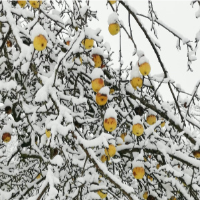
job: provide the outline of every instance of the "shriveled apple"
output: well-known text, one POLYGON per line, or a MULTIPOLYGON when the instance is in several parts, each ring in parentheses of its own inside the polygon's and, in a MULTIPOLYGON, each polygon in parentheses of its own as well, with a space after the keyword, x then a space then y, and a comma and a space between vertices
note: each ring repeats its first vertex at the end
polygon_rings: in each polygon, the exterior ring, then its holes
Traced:
POLYGON ((11 134, 7 132, 5 132, 4 134, 3 132, 2 139, 5 143, 8 143, 11 139, 11 134))

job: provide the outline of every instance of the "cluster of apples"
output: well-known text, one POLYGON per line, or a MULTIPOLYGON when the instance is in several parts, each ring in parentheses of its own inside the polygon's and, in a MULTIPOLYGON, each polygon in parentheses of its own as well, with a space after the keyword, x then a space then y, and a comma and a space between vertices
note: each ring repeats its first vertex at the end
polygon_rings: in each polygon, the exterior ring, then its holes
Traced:
MULTIPOLYGON (((42 0, 29 0, 30 5, 34 8, 36 9, 39 8, 42 3, 42 0)), ((17 2, 22 8, 25 7, 25 6, 27 2, 26 0, 18 0, 17 2)))
MULTIPOLYGON (((142 75, 145 76, 149 75, 149 74, 151 70, 151 68, 148 62, 145 62, 140 65, 139 66, 139 70, 142 75)), ((143 81, 141 77, 133 77, 130 82, 132 86, 136 91, 137 87, 141 88, 143 84, 143 81)))

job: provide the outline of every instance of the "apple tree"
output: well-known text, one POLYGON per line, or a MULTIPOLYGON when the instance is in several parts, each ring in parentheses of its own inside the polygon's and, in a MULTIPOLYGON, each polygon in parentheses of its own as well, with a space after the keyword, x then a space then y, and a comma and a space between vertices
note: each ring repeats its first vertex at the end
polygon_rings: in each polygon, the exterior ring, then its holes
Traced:
MULTIPOLYGON (((19 1, 2 0, 0 4, 0 149, 0 199, 7 200, 25 199, 32 200, 46 199, 75 200, 113 199, 118 200, 124 199, 135 200, 147 199, 152 200, 200 200, 200 129, 198 83, 192 92, 185 92, 171 80, 167 69, 160 55, 160 46, 156 41, 158 24, 178 39, 177 47, 184 43, 183 48, 187 48, 188 69, 192 71, 192 62, 196 59, 196 55, 200 34, 196 35, 195 42, 190 41, 159 20, 151 0, 145 3, 150 7, 147 15, 139 14, 128 1, 101 1, 105 9, 109 9, 108 24, 94 30, 90 24, 98 20, 98 14, 103 14, 102 7, 97 10, 93 9, 89 0, 84 1, 80 0, 66 1, 67 0, 19 1), (145 50, 137 47, 143 40, 135 40, 132 28, 133 21, 137 24, 155 54, 163 73, 159 75, 151 73, 154 63, 145 54, 145 50), (129 48, 133 53, 129 65, 125 66, 122 58, 123 50, 121 46, 124 39, 129 39, 129 48), (102 29, 106 29, 119 43, 119 49, 112 49, 110 44, 103 39, 102 29), (173 101, 167 102, 162 98, 160 89, 165 84, 169 89, 173 101), (140 18, 148 18, 154 37, 150 36, 148 30, 142 22, 140 18), (119 62, 115 63, 116 67, 112 67, 114 54, 119 54, 119 62), (126 25, 121 19, 125 12, 128 16, 126 25), (182 94, 186 94, 188 98, 184 99, 179 98, 182 94), (131 60, 136 59, 136 63, 131 60)), ((199 1, 192 1, 192 5, 199 4, 199 1)))

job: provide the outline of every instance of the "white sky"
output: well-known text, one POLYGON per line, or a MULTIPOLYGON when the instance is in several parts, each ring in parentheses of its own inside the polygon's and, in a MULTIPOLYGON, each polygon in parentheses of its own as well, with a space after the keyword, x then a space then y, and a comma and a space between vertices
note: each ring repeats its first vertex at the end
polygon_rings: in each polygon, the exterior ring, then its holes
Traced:
MULTIPOLYGON (((161 51, 159 51, 162 60, 166 68, 169 72, 170 77, 178 83, 179 83, 184 90, 188 92, 192 92, 193 88, 199 79, 200 77, 200 51, 198 51, 197 56, 198 60, 192 63, 193 72, 187 71, 187 53, 186 46, 181 45, 182 49, 177 51, 176 46, 177 39, 170 33, 161 27, 156 26, 159 39, 158 41, 161 46, 161 51)), ((157 13, 158 18, 184 36, 192 41, 194 41, 196 33, 200 30, 200 19, 196 19, 195 14, 199 7, 196 4, 193 9, 189 0, 187 1, 152 1, 153 3, 154 9, 157 13)), ((115 66, 119 67, 117 62, 119 55, 119 49, 118 45, 119 41, 119 34, 115 36, 110 35, 108 31, 108 25, 107 21, 108 17, 112 12, 110 6, 106 7, 106 0, 97 1, 93 1, 90 3, 92 10, 98 10, 99 22, 92 23, 91 28, 95 29, 99 27, 103 30, 101 34, 104 36, 104 41, 109 42, 113 51, 115 51, 114 60, 115 66)), ((151 75, 162 73, 162 70, 148 41, 139 27, 133 19, 132 22, 133 37, 139 49, 143 51, 149 60, 152 68, 151 75)), ((136 62, 137 56, 134 58, 131 56, 133 51, 133 46, 130 41, 126 39, 126 35, 123 31, 123 40, 122 53, 125 66, 132 61, 136 62)), ((148 0, 141 0, 139 1, 133 0, 129 1, 138 13, 148 15, 148 0)), ((166 100, 171 100, 170 94, 166 86, 159 91, 166 100)), ((123 20, 125 25, 128 21, 127 12, 121 9, 120 10, 119 20, 123 20)), ((149 20, 141 17, 140 18, 150 33, 151 24, 149 20)))

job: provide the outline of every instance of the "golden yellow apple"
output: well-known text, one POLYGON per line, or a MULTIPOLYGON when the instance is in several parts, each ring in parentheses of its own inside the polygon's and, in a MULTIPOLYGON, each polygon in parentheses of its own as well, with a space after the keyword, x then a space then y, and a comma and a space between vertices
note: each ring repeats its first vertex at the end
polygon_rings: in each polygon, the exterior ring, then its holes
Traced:
POLYGON ((36 36, 34 39, 33 43, 34 47, 37 51, 41 51, 45 49, 47 45, 47 40, 44 36, 40 34, 41 35, 36 36))
POLYGON ((125 140, 125 135, 126 137, 127 133, 122 133, 120 137, 121 137, 124 143, 125 140))
POLYGON ((18 0, 18 3, 22 8, 26 5, 27 1, 25 0, 18 0))
POLYGON ((146 62, 142 64, 139 66, 140 73, 144 76, 149 74, 151 69, 150 65, 148 65, 150 64, 146 62))
POLYGON ((102 199, 107 197, 107 193, 103 193, 100 189, 97 193, 101 198, 102 199))
POLYGON ((193 154, 195 158, 200 158, 200 151, 193 151, 193 154))
POLYGON ((85 39, 82 41, 82 45, 86 48, 84 49, 91 49, 93 47, 94 41, 93 39, 85 39))
POLYGON ((132 133, 137 136, 141 136, 143 134, 144 130, 143 125, 138 123, 139 124, 134 124, 132 127, 132 133))
POLYGON ((134 78, 130 81, 130 82, 132 86, 136 91, 137 87, 141 88, 143 83, 143 81, 140 77, 136 77, 134 78))
POLYGON ((146 192, 148 191, 144 192, 143 197, 145 199, 149 198, 148 197, 148 192, 146 192))
POLYGON ((115 130, 117 126, 117 122, 115 118, 110 117, 110 118, 104 120, 104 126, 105 130, 111 132, 115 130))
POLYGON ((155 124, 157 120, 155 115, 149 115, 146 120, 149 125, 151 125, 155 124))
POLYGON ((133 170, 133 174, 136 179, 142 179, 144 177, 145 173, 145 171, 143 167, 135 167, 133 170))
POLYGON ((101 158, 101 160, 103 163, 108 160, 109 161, 110 160, 110 156, 102 155, 101 158))
POLYGON ((114 24, 110 24, 109 27, 109 31, 111 35, 115 35, 118 34, 119 30, 120 32, 120 28, 119 24, 115 23, 114 24))
POLYGON ((112 88, 111 88, 109 93, 112 94, 116 91, 112 88))
POLYGON ((93 54, 92 56, 93 58, 93 62, 94 60, 95 66, 93 67, 98 68, 96 67, 101 67, 102 63, 102 59, 101 56, 97 54, 93 54))
POLYGON ((153 181, 153 178, 152 177, 148 175, 147 178, 152 181, 153 181))
POLYGON ((37 175, 36 179, 40 179, 41 175, 42 174, 38 174, 38 177, 37 175))
POLYGON ((11 139, 11 134, 7 132, 3 133, 2 137, 2 141, 5 141, 3 142, 8 143, 11 139))
POLYGON ((92 80, 92 89, 96 92, 98 92, 104 85, 104 80, 102 78, 99 78, 92 80))
POLYGON ((109 147, 110 148, 105 148, 105 155, 111 157, 113 157, 115 155, 116 151, 116 147, 114 145, 110 144, 109 147))
POLYGON ((165 125, 165 121, 161 122, 161 124, 162 129, 165 125))
POLYGON ((114 1, 108 1, 112 4, 115 4, 116 2, 116 0, 112 0, 114 1))
POLYGON ((29 0, 30 5, 34 8, 36 9, 40 7, 39 6, 42 4, 42 0, 29 0))
POLYGON ((51 131, 49 130, 47 130, 45 131, 47 138, 51 137, 51 131))
POLYGON ((108 98, 106 94, 102 94, 98 93, 96 95, 96 103, 100 106, 105 105, 107 102, 108 98))
POLYGON ((156 167, 158 170, 160 168, 160 164, 157 164, 156 167))

